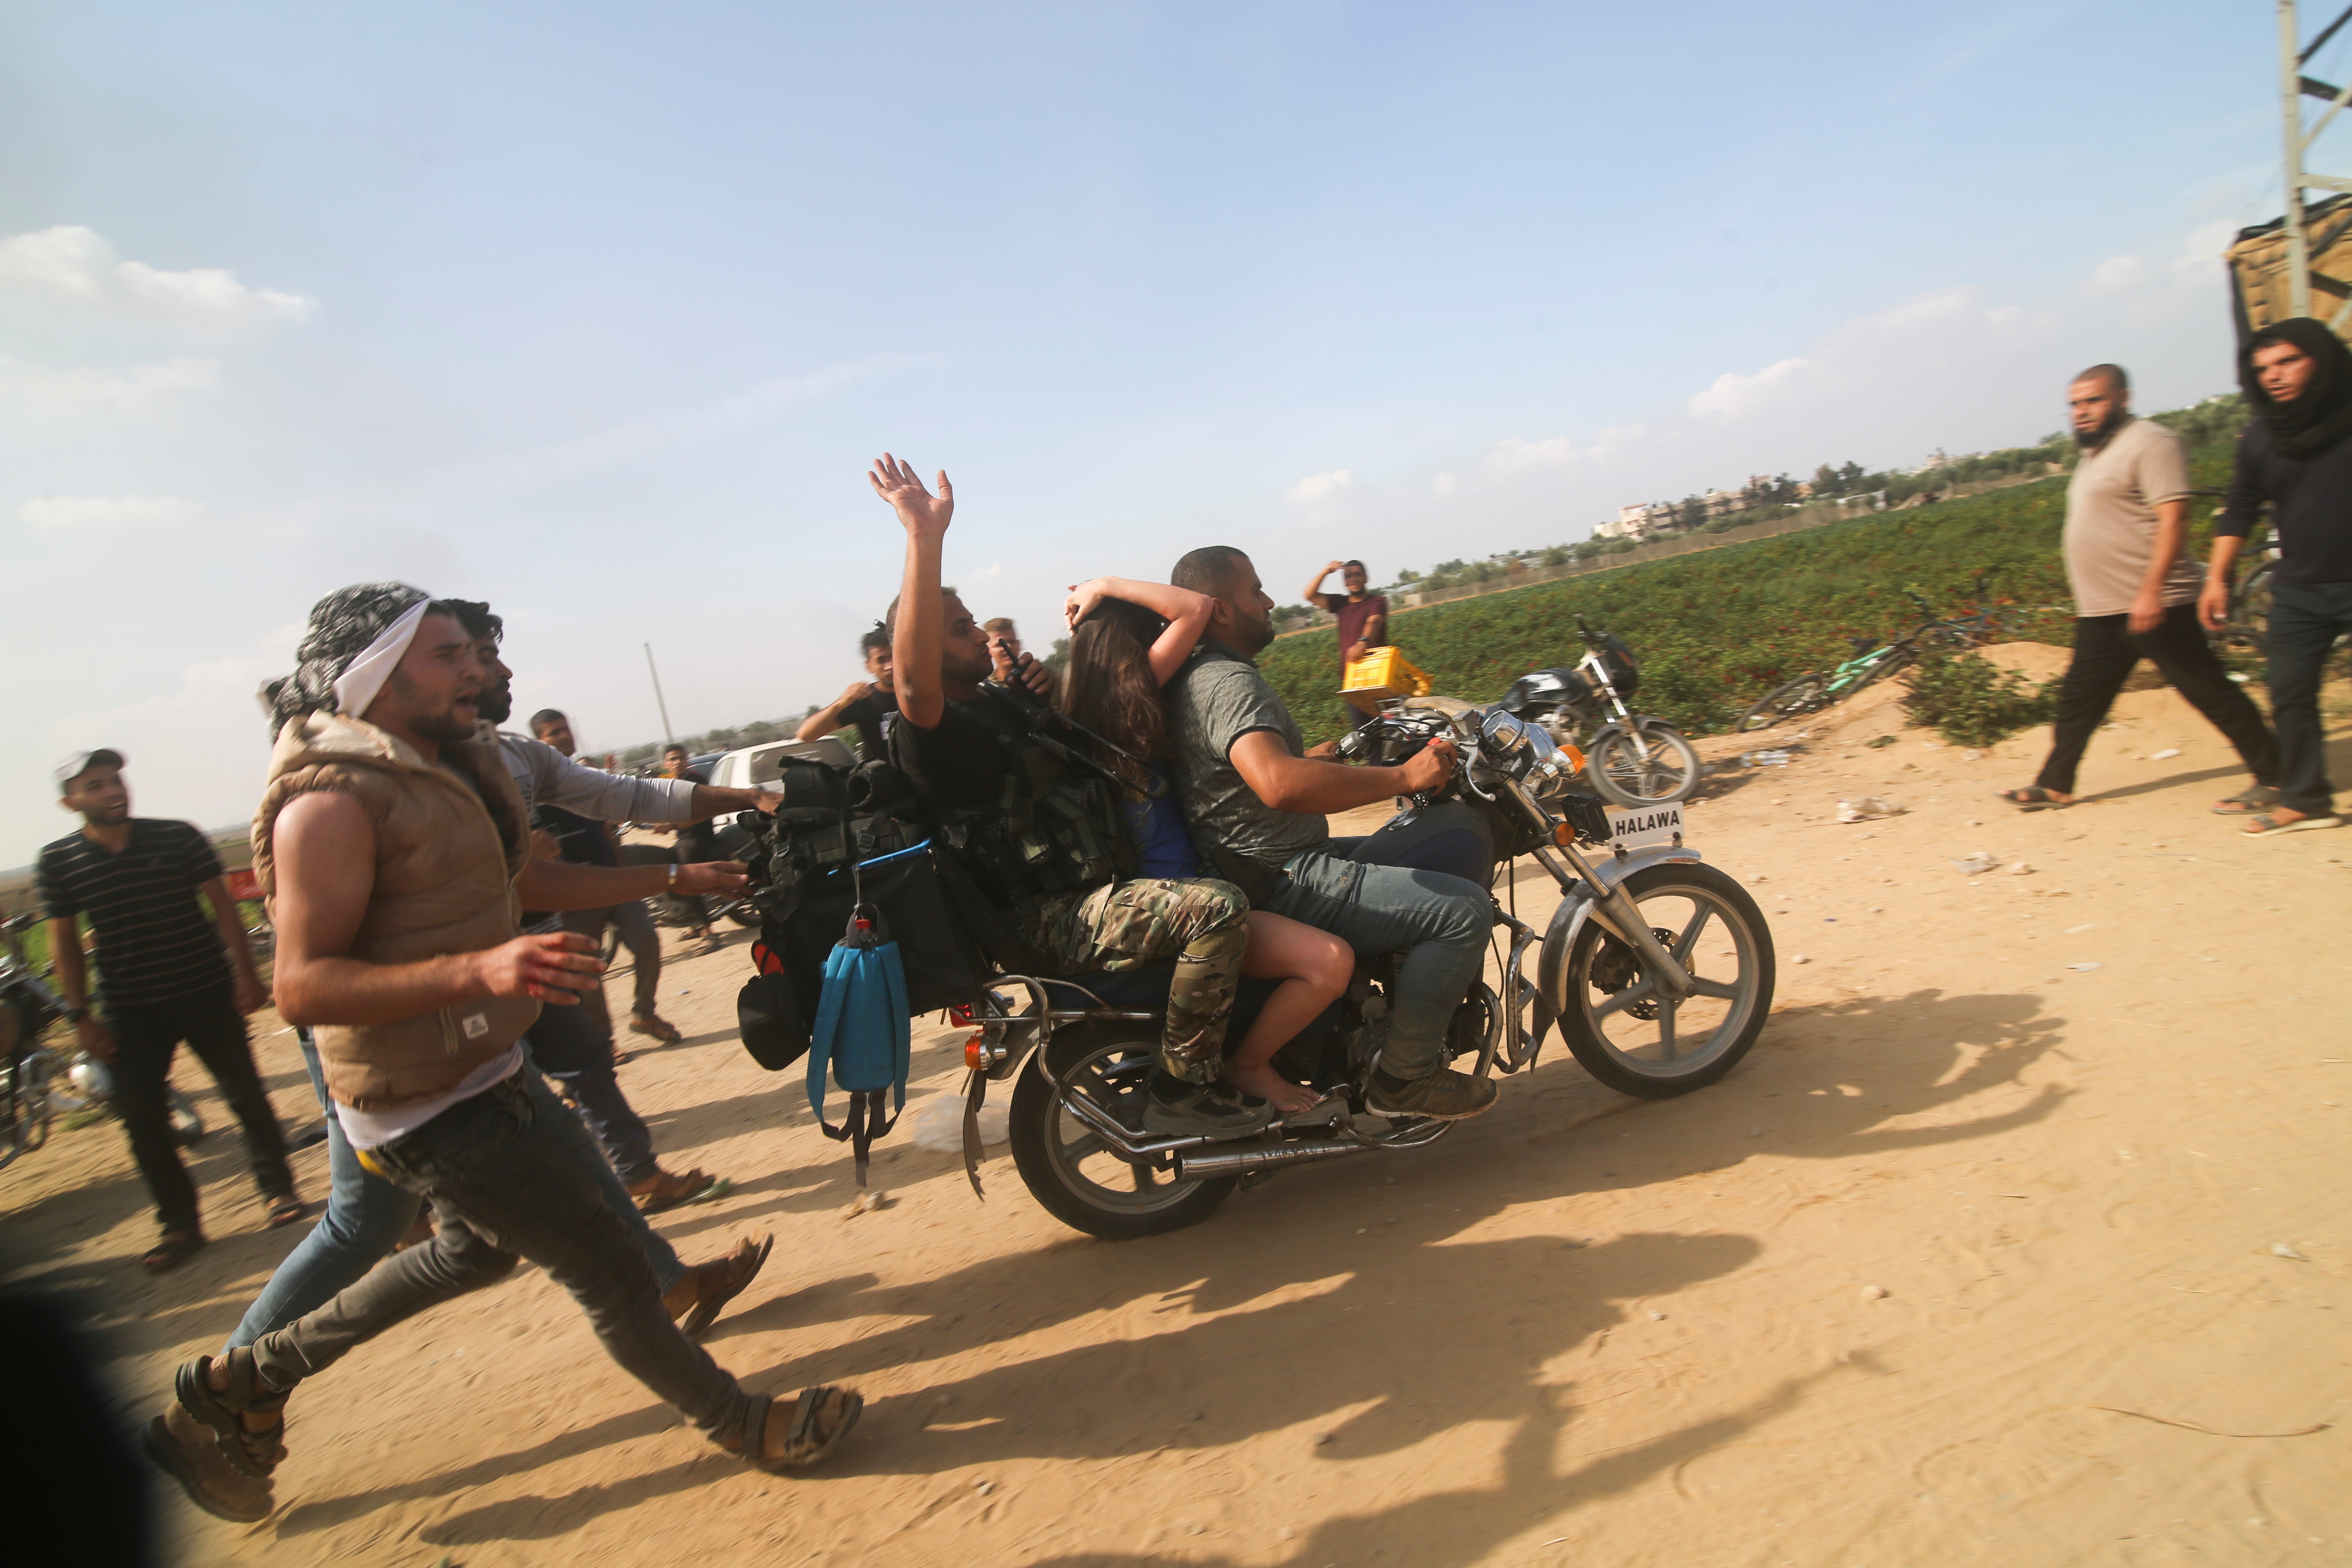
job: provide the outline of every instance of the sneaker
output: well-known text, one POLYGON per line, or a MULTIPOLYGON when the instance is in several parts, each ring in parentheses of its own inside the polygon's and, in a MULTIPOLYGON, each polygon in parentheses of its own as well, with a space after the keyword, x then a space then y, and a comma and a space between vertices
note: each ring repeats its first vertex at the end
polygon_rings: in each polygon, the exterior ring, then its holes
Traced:
POLYGON ((1221 1091, 1220 1085, 1190 1083, 1155 1068, 1148 1082, 1142 1121, 1145 1132, 1167 1136, 1234 1137, 1257 1132, 1273 1121, 1270 1104, 1260 1100, 1255 1109, 1243 1104, 1230 1090, 1221 1091))
POLYGON ((1377 1114, 1444 1121, 1469 1118, 1492 1108, 1499 1093, 1493 1080, 1444 1068, 1423 1077, 1408 1080, 1396 1079, 1381 1070, 1374 1071, 1368 1099, 1369 1109, 1377 1114))

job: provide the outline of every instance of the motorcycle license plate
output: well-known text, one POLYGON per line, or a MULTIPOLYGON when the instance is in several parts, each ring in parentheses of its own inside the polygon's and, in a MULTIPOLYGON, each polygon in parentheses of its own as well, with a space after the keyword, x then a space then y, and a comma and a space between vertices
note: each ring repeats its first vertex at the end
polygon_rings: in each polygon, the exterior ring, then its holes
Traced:
POLYGON ((1612 847, 1631 849, 1654 845, 1678 843, 1684 831, 1683 810, 1680 802, 1659 806, 1629 809, 1609 806, 1607 813, 1613 834, 1610 841, 1612 847))

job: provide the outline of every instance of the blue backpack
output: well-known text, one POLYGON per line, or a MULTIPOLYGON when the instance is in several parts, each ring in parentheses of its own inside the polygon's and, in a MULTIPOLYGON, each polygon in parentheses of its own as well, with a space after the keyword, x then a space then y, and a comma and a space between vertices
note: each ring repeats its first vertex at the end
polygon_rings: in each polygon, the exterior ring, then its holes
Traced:
POLYGON ((866 1186, 870 1142, 892 1130, 903 1107, 910 1065, 910 1028, 905 974, 899 951, 875 905, 856 902, 843 937, 827 956, 808 1057, 807 1090, 812 1108, 827 1137, 853 1142, 857 1185, 866 1186), (850 1095, 850 1107, 845 1126, 837 1129, 824 1120, 825 1077, 829 1067, 835 1084, 850 1095), (891 1115, 884 1119, 884 1090, 892 1092, 891 1115))

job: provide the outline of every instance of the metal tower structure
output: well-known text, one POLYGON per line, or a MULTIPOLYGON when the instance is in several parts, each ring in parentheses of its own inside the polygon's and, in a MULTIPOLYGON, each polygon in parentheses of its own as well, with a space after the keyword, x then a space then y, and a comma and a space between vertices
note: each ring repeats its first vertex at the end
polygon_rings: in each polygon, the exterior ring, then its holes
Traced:
MULTIPOLYGON (((2351 5, 2306 44, 2301 44, 2297 0, 2278 0, 2282 91, 2281 105, 2284 143, 2284 229, 2288 271, 2289 315, 2311 316, 2312 261, 2315 248, 2309 231, 2305 193, 2308 188, 2352 194, 2352 178, 2313 172, 2305 162, 2315 141, 2352 100, 2352 86, 2339 88, 2305 75, 2303 68, 2352 17, 2351 5), (2327 109, 2306 129, 2303 100, 2307 97, 2326 102, 2327 109)), ((2352 279, 2323 279, 2328 292, 2344 296, 2341 303, 2331 312, 2328 324, 2340 333, 2352 319, 2352 279)))

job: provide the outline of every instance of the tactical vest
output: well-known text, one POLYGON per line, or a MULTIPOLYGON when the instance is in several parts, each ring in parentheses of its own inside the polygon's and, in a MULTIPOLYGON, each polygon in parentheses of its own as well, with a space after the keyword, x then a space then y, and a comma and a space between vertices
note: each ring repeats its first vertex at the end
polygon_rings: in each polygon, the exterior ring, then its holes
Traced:
POLYGON ((1091 889, 1134 874, 1134 847, 1122 822, 1117 788, 1084 750, 1087 742, 1041 704, 989 682, 979 699, 961 704, 963 712, 993 735, 1011 762, 993 806, 941 812, 940 827, 946 841, 992 899, 1016 916, 1055 894, 1091 889))

